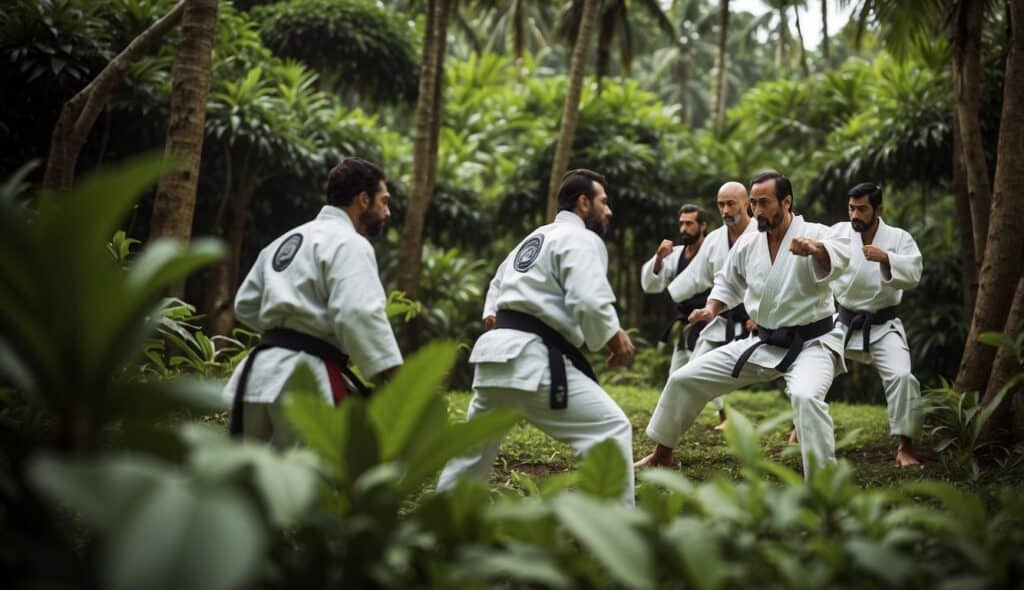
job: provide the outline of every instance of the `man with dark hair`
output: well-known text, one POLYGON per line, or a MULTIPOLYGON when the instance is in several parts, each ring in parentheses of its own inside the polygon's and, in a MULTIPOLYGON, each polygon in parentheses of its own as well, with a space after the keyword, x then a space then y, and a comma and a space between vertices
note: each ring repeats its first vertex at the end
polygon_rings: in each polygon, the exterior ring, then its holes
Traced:
POLYGON ((225 389, 225 396, 232 401, 231 433, 266 440, 281 448, 294 444, 295 438, 280 409, 280 395, 290 375, 301 362, 309 365, 326 398, 338 403, 353 389, 366 396, 370 391, 349 368, 350 359, 367 378, 389 372, 403 361, 385 312, 386 296, 379 277, 375 253, 367 238, 378 236, 390 218, 389 199, 384 173, 374 164, 356 157, 346 158, 330 171, 326 185, 327 204, 315 219, 286 232, 261 251, 251 271, 240 286, 235 301, 236 318, 263 335, 246 360, 237 367, 225 389))
POLYGON ((842 329, 835 328, 833 318, 835 308, 829 283, 841 276, 849 261, 849 239, 823 225, 808 222, 792 212, 791 184, 779 173, 758 174, 751 183, 751 202, 760 232, 741 236, 729 253, 724 268, 717 274, 706 307, 692 312, 690 322, 706 321, 742 302, 756 326, 756 337, 734 341, 696 358, 672 374, 663 391, 646 432, 657 444, 655 451, 638 464, 674 466, 672 451, 683 433, 694 421, 706 402, 738 388, 783 377, 795 415, 795 423, 802 442, 802 459, 806 478, 821 464, 834 460, 834 431, 825 396, 837 371, 844 371, 842 329))
POLYGON ((884 208, 881 188, 872 183, 860 183, 848 191, 849 221, 836 224, 833 228, 847 236, 852 244, 849 268, 831 285, 839 306, 837 319, 846 331, 845 355, 847 359, 874 365, 877 369, 885 390, 891 435, 900 438, 895 460, 902 467, 920 464, 913 450, 913 441, 920 433, 922 418, 920 384, 911 372, 911 360, 905 330, 896 312, 904 290, 916 287, 922 274, 922 256, 912 236, 902 229, 887 225, 882 218, 884 208))
MULTIPOLYGON (((749 196, 742 183, 730 181, 721 186, 716 197, 717 203, 724 225, 708 234, 704 246, 698 254, 697 259, 669 283, 667 289, 674 301, 683 301, 699 292, 705 293, 701 307, 706 306, 706 298, 714 284, 714 277, 724 266, 729 253, 736 242, 743 235, 757 232, 755 224, 750 223, 749 196)), ((749 319, 744 304, 740 304, 718 315, 701 330, 690 355, 691 360, 726 343, 749 336, 749 319)), ((724 396, 713 398, 711 403, 719 418, 719 423, 714 430, 723 431, 727 424, 724 396)), ((672 373, 681 365, 672 367, 672 373)), ((689 311, 683 319, 688 321, 689 311)))
MULTIPOLYGON (((676 246, 672 240, 666 239, 661 242, 652 258, 645 263, 641 270, 641 285, 645 293, 662 293, 670 282, 691 265, 701 250, 707 231, 707 216, 703 209, 694 204, 683 204, 679 210, 678 216, 680 240, 681 245, 676 246)), ((662 337, 662 342, 668 342, 673 327, 680 321, 683 325, 673 351, 670 369, 670 373, 686 363, 705 324, 687 326, 686 321, 691 311, 703 307, 711 287, 676 302, 677 316, 667 327, 662 337)))
MULTIPOLYGON (((623 501, 633 504, 632 431, 628 418, 602 388, 580 347, 584 345, 594 351, 606 348, 609 368, 631 364, 635 350, 627 334, 621 329, 614 305, 615 297, 607 277, 607 251, 602 239, 611 217, 604 176, 586 169, 567 172, 557 196, 561 209, 554 221, 535 230, 507 255, 492 279, 483 310, 484 325, 491 329, 478 339, 469 359, 475 366, 474 393, 466 419, 499 407, 519 410, 531 424, 582 454, 606 438, 614 439, 628 463, 623 501)), ((485 479, 497 455, 501 440, 495 440, 466 456, 450 461, 441 474, 437 489, 451 489, 463 473, 485 479)))

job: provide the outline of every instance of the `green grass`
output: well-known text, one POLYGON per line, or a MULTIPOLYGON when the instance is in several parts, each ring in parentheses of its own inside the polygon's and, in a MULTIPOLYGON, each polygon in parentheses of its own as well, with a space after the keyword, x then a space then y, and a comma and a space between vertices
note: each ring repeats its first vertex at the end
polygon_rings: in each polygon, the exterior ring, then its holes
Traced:
MULTIPOLYGON (((857 482, 864 487, 891 487, 908 480, 931 479, 962 481, 968 487, 975 487, 967 480, 967 475, 951 472, 946 462, 933 451, 930 439, 926 435, 917 445, 918 456, 923 460, 923 468, 898 468, 895 463, 896 439, 889 435, 885 406, 841 403, 830 403, 830 411, 835 425, 837 443, 856 432, 851 440, 837 450, 837 456, 848 460, 855 466, 857 482)), ((504 440, 492 476, 492 485, 522 491, 524 476, 539 483, 551 475, 572 469, 578 460, 568 445, 556 441, 523 421, 504 440)), ((719 476, 738 478, 739 463, 731 456, 723 434, 711 430, 718 422, 716 412, 708 405, 693 427, 685 433, 675 455, 683 473, 692 479, 700 481, 719 476)), ((607 390, 625 411, 634 429, 634 461, 653 450, 654 443, 646 437, 645 430, 660 393, 654 389, 625 386, 608 386, 607 390)), ((788 399, 777 390, 751 392, 741 391, 726 396, 727 405, 741 412, 756 424, 772 418, 791 409, 788 399)), ((765 456, 799 470, 800 458, 798 447, 787 443, 792 423, 784 421, 762 440, 765 456)), ((463 419, 471 396, 469 392, 451 392, 449 396, 451 414, 456 419, 463 419)))

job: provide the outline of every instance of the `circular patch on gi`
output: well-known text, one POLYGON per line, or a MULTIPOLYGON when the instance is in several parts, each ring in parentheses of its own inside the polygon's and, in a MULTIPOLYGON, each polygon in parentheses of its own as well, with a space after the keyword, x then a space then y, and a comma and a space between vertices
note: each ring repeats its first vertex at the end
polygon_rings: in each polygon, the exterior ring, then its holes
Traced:
POLYGON ((273 256, 272 265, 274 270, 280 272, 287 268, 291 263, 295 257, 302 243, 303 239, 301 234, 296 233, 285 239, 280 245, 273 256))
POLYGON ((520 272, 526 272, 538 258, 544 239, 543 234, 539 234, 530 238, 523 243, 516 255, 514 262, 514 269, 520 272))

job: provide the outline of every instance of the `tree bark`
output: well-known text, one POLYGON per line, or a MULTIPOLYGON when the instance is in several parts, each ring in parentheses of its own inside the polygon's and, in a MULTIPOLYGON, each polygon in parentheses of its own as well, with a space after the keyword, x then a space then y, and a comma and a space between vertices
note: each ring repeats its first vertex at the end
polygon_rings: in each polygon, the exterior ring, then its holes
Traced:
MULTIPOLYGON (((204 137, 207 100, 211 81, 212 53, 216 33, 218 10, 218 0, 186 0, 182 23, 182 36, 173 62, 169 120, 166 137, 165 158, 178 160, 179 167, 165 175, 158 185, 151 219, 150 238, 166 236, 189 240, 191 234, 200 164, 204 137)), ((183 296, 184 285, 172 287, 172 295, 183 296)))
POLYGON ((953 135, 953 153, 952 188, 958 216, 960 223, 958 224, 961 248, 963 313, 965 323, 969 326, 973 320, 973 315, 977 292, 979 263, 975 252, 972 223, 972 216, 960 143, 960 133, 956 114, 954 110, 953 135))
POLYGON ((958 123, 961 134, 961 146, 971 207, 975 252, 980 267, 985 251, 991 206, 991 184, 983 147, 980 122, 981 67, 980 63, 981 45, 981 34, 984 4, 981 0, 960 0, 956 4, 951 24, 954 93, 958 123))
MULTIPOLYGON (((999 346, 982 403, 986 405, 993 403, 995 398, 1014 375, 1021 370, 1021 365, 1015 355, 1015 351, 1005 346, 999 346)), ((1005 442, 1013 438, 1013 399, 1022 389, 1022 384, 1018 383, 1002 400, 998 409, 994 412, 986 425, 987 437, 1005 442)), ((1024 331, 1024 276, 1018 282, 1015 295, 1002 333, 1015 338, 1024 331)))
POLYGON ((229 335, 234 323, 233 303, 239 280, 241 253, 245 234, 245 226, 254 194, 259 184, 259 180, 256 174, 246 174, 240 179, 238 193, 231 207, 230 221, 224 234, 228 247, 228 258, 211 267, 211 279, 206 296, 206 320, 204 328, 209 335, 229 335))
POLYGON ((721 133, 724 127, 725 111, 726 79, 725 73, 727 65, 727 45, 730 17, 729 0, 720 0, 719 13, 719 25, 718 44, 715 62, 715 79, 713 93, 714 104, 713 111, 713 126, 716 133, 721 133))
POLYGON ((995 354, 994 348, 978 343, 978 337, 985 332, 1004 330, 1022 267, 1024 248, 1024 29, 1024 3, 1017 0, 1011 3, 1013 34, 1007 57, 991 216, 973 321, 956 382, 957 388, 962 391, 985 390, 995 354))
POLYGON ((417 104, 415 118, 412 173, 406 217, 402 229, 398 275, 399 287, 411 298, 417 298, 422 262, 423 235, 426 213, 433 190, 434 176, 436 172, 437 143, 435 126, 439 127, 441 118, 440 91, 438 86, 443 75, 445 43, 450 0, 430 0, 428 4, 427 25, 424 37, 417 104))
POLYGON ((55 190, 64 191, 70 188, 74 180, 76 163, 82 148, 97 119, 109 101, 113 91, 133 63, 160 43, 166 34, 181 21, 185 6, 183 0, 164 16, 152 24, 134 39, 84 88, 64 104, 52 134, 50 150, 44 174, 43 186, 55 190))
POLYGON ((778 36, 775 55, 775 63, 776 69, 781 71, 784 67, 788 66, 787 42, 789 34, 788 23, 788 19, 786 15, 785 6, 778 8, 779 19, 778 32, 778 36))
POLYGON ((678 76, 680 92, 679 100, 680 110, 680 120, 683 125, 691 126, 690 115, 690 110, 688 96, 688 89, 690 74, 689 51, 688 47, 679 47, 679 54, 678 76))
POLYGON ((805 78, 810 76, 810 72, 806 56, 806 52, 804 44, 804 38, 802 34, 802 29, 799 16, 799 11, 798 7, 794 5, 795 23, 798 36, 798 40, 800 47, 800 63, 802 72, 805 78))
POLYGON ((571 56, 569 83, 552 165, 547 198, 546 219, 552 222, 558 210, 557 193, 564 175, 568 167, 576 125, 578 120, 579 103, 583 85, 587 54, 591 36, 597 17, 600 0, 584 0, 580 26, 571 56))
POLYGON ((822 20, 822 51, 824 67, 826 71, 831 69, 830 46, 830 40, 828 30, 828 25, 827 8, 828 4, 827 0, 821 0, 822 20))

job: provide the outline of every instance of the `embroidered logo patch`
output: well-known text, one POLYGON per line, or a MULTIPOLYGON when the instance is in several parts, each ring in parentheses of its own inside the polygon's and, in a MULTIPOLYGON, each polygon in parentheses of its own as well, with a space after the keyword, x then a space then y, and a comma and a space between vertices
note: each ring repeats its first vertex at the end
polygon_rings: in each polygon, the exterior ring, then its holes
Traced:
POLYGON ((291 263, 295 257, 301 246, 303 239, 302 235, 297 233, 290 236, 283 241, 278 248, 273 257, 272 266, 274 270, 280 272, 287 268, 291 263))
POLYGON ((530 238, 523 243, 516 255, 514 262, 514 269, 520 272, 525 272, 529 269, 539 256, 544 239, 543 234, 539 234, 530 238))

